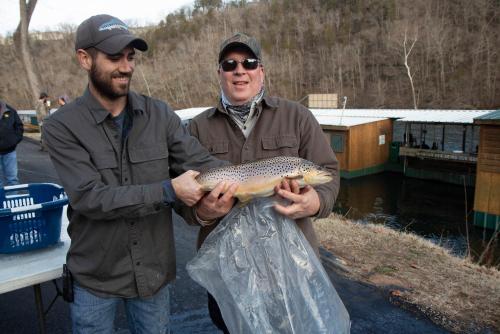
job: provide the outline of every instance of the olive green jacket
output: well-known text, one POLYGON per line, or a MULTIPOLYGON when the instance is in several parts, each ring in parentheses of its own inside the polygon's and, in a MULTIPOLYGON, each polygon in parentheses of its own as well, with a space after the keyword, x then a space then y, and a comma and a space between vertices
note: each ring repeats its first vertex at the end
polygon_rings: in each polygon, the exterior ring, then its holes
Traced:
MULTIPOLYGON (((239 127, 233 122, 219 102, 218 107, 209 109, 194 118, 189 125, 190 131, 213 156, 236 164, 278 156, 296 156, 312 161, 330 171, 335 179, 331 182, 315 187, 320 199, 320 209, 316 216, 320 218, 327 217, 331 212, 339 190, 339 173, 337 160, 318 122, 307 108, 297 103, 277 97, 264 96, 263 100, 258 107, 258 119, 253 129, 246 139, 239 127)), ((304 233, 316 252, 318 252, 318 243, 310 217, 296 221, 298 225, 304 233)), ((201 228, 198 240, 198 248, 216 225, 201 228)))

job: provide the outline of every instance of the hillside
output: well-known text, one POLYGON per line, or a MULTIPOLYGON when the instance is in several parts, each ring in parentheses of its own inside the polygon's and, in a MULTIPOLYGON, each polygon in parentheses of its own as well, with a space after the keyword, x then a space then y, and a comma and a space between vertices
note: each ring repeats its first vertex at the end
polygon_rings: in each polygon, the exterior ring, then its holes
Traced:
MULTIPOLYGON (((139 58, 134 81, 134 89, 154 96, 167 101, 175 108, 212 105, 219 89, 216 73, 216 56, 220 42, 235 31, 242 31, 253 35, 261 41, 267 78, 266 87, 272 93, 297 101, 309 93, 337 93, 348 98, 347 107, 394 108, 414 108, 413 96, 404 61, 404 39, 406 31, 407 50, 415 42, 407 61, 414 81, 416 103, 419 108, 500 108, 500 2, 493 0, 457 0, 453 1, 431 0, 406 1, 402 0, 264 0, 256 2, 236 1, 223 5, 218 1, 197 1, 196 10, 181 10, 168 16, 158 26, 139 30, 150 45, 150 50, 139 58)), ((78 67, 74 58, 73 40, 75 28, 64 31, 64 39, 52 41, 32 41, 31 45, 37 66, 41 70, 44 88, 54 97, 65 92, 74 97, 80 94, 86 83, 86 76, 78 67)), ((19 109, 32 107, 21 62, 11 45, 0 45, 0 96, 19 109)))

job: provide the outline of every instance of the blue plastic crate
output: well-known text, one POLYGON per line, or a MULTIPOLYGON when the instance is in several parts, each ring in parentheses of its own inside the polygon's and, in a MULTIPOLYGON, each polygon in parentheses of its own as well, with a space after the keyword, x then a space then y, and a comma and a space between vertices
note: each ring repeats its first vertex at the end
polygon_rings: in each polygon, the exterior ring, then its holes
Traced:
POLYGON ((31 183, 0 188, 0 230, 0 253, 14 253, 43 248, 49 246, 58 242, 60 237, 62 212, 63 206, 67 204, 68 200, 63 188, 57 184, 45 183, 31 183))

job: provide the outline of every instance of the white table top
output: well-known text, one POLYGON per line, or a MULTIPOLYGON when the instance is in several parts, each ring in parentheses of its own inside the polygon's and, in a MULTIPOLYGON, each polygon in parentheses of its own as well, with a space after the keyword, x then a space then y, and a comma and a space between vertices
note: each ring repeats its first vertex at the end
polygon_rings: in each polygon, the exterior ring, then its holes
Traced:
POLYGON ((67 206, 64 206, 62 214, 62 221, 60 241, 58 244, 42 249, 22 253, 8 254, 0 254, 0 294, 18 289, 52 280, 61 277, 62 273, 62 267, 66 260, 66 254, 69 248, 70 243, 70 239, 67 233, 68 221, 66 213, 67 206))

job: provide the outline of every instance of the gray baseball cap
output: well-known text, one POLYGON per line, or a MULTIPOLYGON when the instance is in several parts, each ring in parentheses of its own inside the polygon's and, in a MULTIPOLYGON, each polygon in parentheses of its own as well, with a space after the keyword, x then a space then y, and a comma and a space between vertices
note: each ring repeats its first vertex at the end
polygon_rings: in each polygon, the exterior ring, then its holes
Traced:
POLYGON ((243 33, 238 32, 227 39, 221 44, 219 53, 218 62, 220 63, 224 55, 232 48, 239 46, 245 47, 251 51, 257 59, 261 61, 261 49, 260 45, 255 38, 249 36, 243 33))
POLYGON ((107 54, 117 54, 127 46, 129 45, 141 51, 146 51, 148 47, 147 43, 142 39, 135 36, 130 32, 127 25, 117 18, 106 14, 99 14, 91 17, 82 22, 79 26, 76 33, 75 50, 81 49, 85 49, 90 47, 94 47, 107 54))

